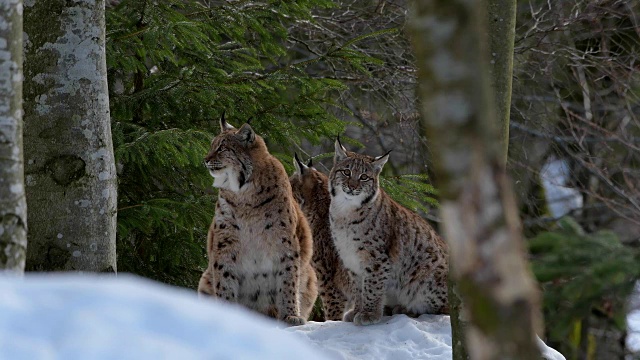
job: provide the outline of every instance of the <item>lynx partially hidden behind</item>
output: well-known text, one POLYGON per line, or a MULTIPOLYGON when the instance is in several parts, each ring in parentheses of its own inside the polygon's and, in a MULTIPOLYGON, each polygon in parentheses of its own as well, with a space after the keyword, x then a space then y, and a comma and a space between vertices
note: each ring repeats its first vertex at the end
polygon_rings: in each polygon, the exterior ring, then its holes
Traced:
POLYGON ((287 175, 281 163, 269 153, 263 139, 247 124, 237 129, 226 123, 223 116, 221 120, 221 133, 213 139, 205 164, 214 179, 214 186, 220 188, 214 218, 209 230, 207 244, 209 264, 200 281, 198 292, 204 295, 210 295, 241 304, 264 314, 284 321, 293 325, 303 324, 309 315, 317 295, 316 275, 310 263, 312 255, 312 243, 311 234, 307 221, 294 198, 287 175))
POLYGON ((326 320, 341 320, 347 308, 348 296, 350 292, 350 277, 337 252, 331 234, 329 218, 330 197, 328 187, 328 177, 314 168, 311 162, 305 166, 298 158, 296 153, 294 161, 295 171, 290 178, 294 196, 299 203, 310 224, 313 236, 314 253, 312 259, 312 264, 317 274, 319 295, 322 301, 326 320))
POLYGON ((347 151, 337 139, 335 146, 334 165, 329 176, 331 200, 329 215, 333 238, 343 263, 349 270, 355 284, 351 296, 355 306, 345 314, 343 319, 359 325, 366 325, 379 323, 385 307, 391 309, 391 314, 404 313, 412 315, 448 313, 447 281, 448 271, 448 256, 446 244, 429 224, 417 214, 401 206, 380 188, 378 177, 388 158, 388 154, 376 158, 347 151))

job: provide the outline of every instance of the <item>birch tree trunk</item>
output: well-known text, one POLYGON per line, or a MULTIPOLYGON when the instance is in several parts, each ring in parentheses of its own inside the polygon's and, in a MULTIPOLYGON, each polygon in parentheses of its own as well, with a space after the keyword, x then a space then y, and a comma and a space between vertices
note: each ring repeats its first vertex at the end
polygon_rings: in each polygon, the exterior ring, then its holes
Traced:
POLYGON ((26 219, 27 213, 24 186, 24 174, 22 140, 22 0, 3 0, 0 4, 0 268, 20 274, 24 272, 26 255, 27 237, 26 231, 27 224, 26 219))
POLYGON ((29 224, 29 249, 27 255, 27 270, 68 270, 116 272, 115 232, 116 220, 116 177, 112 142, 111 138, 105 52, 105 0, 47 1, 30 1, 25 4, 24 30, 26 35, 24 99, 25 117, 25 167, 29 224))
POLYGON ((467 348, 471 359, 541 359, 536 343, 536 330, 540 330, 539 294, 527 265, 516 203, 502 160, 502 149, 493 109, 493 99, 490 93, 486 55, 483 20, 486 13, 485 2, 480 0, 426 0, 413 2, 412 16, 408 24, 418 65, 422 117, 434 158, 434 171, 441 198, 441 210, 445 237, 449 244, 452 275, 463 301, 468 325, 465 329, 467 348))

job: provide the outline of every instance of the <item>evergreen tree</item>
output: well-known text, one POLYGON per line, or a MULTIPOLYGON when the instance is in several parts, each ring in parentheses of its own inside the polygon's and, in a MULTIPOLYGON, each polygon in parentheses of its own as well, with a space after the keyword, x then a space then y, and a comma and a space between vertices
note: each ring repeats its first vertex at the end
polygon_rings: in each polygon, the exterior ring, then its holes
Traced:
POLYGON ((544 289, 544 310, 547 323, 547 333, 550 343, 569 358, 594 358, 599 359, 624 357, 624 351, 612 351, 613 347, 606 344, 610 340, 601 332, 591 332, 593 327, 623 331, 626 327, 627 300, 633 289, 636 281, 640 276, 640 254, 637 249, 628 247, 622 244, 613 232, 604 230, 589 235, 574 219, 568 217, 560 220, 556 228, 539 234, 531 240, 529 244, 533 259, 533 270, 544 289))
MULTIPOLYGON (((216 198, 211 179, 201 162, 212 138, 218 131, 215 122, 223 111, 234 126, 253 118, 252 127, 265 138, 271 151, 290 169, 293 151, 300 150, 302 140, 310 144, 329 143, 348 125, 329 110, 344 111, 342 105, 335 100, 346 87, 342 80, 318 71, 318 67, 330 67, 336 72, 367 75, 365 65, 378 66, 380 62, 353 48, 359 41, 386 33, 354 34, 352 38, 339 43, 332 43, 317 51, 299 47, 305 41, 305 29, 321 27, 312 17, 312 10, 334 6, 329 0, 300 1, 216 2, 162 0, 164 1, 125 1, 108 11, 108 32, 107 47, 113 132, 119 178, 118 231, 119 265, 121 269, 171 283, 194 288, 205 265, 204 245, 216 198)), ((425 207, 414 190, 434 192, 421 175, 389 177, 386 181, 387 187, 401 196, 411 208, 425 207), (405 192, 401 191, 400 183, 414 186, 405 192)))

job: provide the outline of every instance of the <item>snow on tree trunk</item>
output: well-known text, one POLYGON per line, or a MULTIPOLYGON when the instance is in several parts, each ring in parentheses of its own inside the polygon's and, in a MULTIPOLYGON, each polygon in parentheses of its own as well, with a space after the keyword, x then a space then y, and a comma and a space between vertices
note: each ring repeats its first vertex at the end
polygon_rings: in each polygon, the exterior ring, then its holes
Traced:
POLYGON ((29 246, 27 257, 27 270, 70 270, 116 272, 115 234, 116 218, 116 176, 110 126, 105 53, 105 5, 103 0, 49 1, 26 0, 25 5, 25 79, 24 88, 25 130, 25 167, 29 223, 29 246))
POLYGON ((22 143, 22 11, 22 0, 3 0, 0 4, 0 268, 18 273, 23 273, 25 265, 27 240, 26 227, 26 218, 27 214, 24 184, 24 173, 22 143))
POLYGON ((486 2, 479 0, 428 0, 412 2, 414 7, 409 23, 419 74, 419 88, 421 96, 421 112, 434 159, 434 171, 441 198, 441 213, 443 220, 444 234, 449 244, 453 277, 465 306, 465 317, 469 322, 465 329, 467 350, 471 359, 540 359, 540 352, 536 345, 536 331, 541 329, 538 292, 526 262, 516 202, 502 162, 502 148, 493 112, 493 99, 490 93, 483 26, 486 2))

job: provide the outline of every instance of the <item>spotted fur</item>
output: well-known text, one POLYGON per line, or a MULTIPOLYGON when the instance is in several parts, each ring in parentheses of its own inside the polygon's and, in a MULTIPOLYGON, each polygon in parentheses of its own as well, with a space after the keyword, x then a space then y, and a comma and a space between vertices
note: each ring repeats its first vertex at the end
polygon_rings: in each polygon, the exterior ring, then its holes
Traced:
POLYGON ((354 307, 345 314, 344 320, 360 325, 374 324, 380 321, 384 308, 391 309, 391 313, 404 313, 412 315, 448 313, 447 283, 448 267, 447 246, 431 226, 418 215, 395 202, 379 185, 379 175, 388 158, 388 154, 376 158, 348 151, 336 140, 334 164, 329 177, 331 200, 329 215, 333 238, 339 253, 355 284, 352 292, 354 307))
POLYGON ((202 295, 210 295, 243 305, 264 314, 284 321, 293 325, 303 324, 310 314, 317 295, 316 274, 311 266, 312 248, 311 234, 307 221, 293 196, 287 175, 281 163, 269 153, 263 139, 255 133, 248 123, 237 129, 224 122, 224 116, 221 121, 221 133, 212 140, 211 149, 205 159, 205 164, 214 179, 214 186, 220 189, 214 217, 208 233, 208 248, 209 264, 200 281, 198 292, 202 295))
POLYGON ((347 308, 348 296, 350 292, 350 280, 348 272, 342 263, 332 238, 329 220, 330 197, 328 187, 328 177, 313 167, 311 161, 307 166, 300 162, 296 155, 294 161, 296 170, 290 178, 294 196, 300 205, 309 222, 312 232, 314 251, 312 259, 312 264, 317 274, 319 295, 323 304, 325 319, 330 320, 341 320, 347 308))

